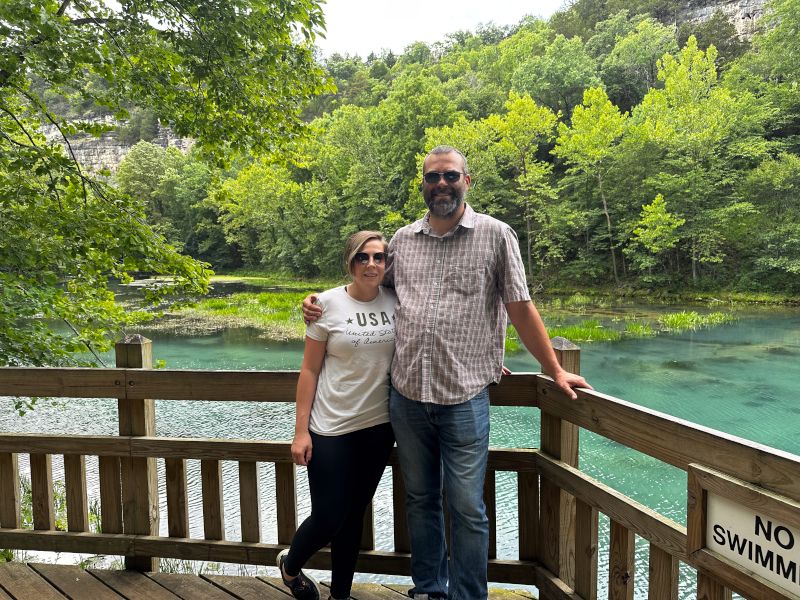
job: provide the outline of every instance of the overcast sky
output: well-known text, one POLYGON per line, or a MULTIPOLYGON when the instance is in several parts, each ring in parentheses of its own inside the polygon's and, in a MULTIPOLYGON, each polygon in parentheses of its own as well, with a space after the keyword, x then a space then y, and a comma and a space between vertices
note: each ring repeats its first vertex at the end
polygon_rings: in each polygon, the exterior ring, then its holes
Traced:
POLYGON ((501 26, 515 24, 526 15, 548 17, 562 5, 563 0, 328 0, 322 5, 326 20, 326 39, 318 39, 317 44, 326 56, 336 52, 343 54, 357 54, 365 59, 371 51, 378 54, 382 49, 389 49, 398 54, 414 41, 423 41, 429 43, 444 41, 446 34, 461 30, 474 30, 479 24, 492 22, 501 26))

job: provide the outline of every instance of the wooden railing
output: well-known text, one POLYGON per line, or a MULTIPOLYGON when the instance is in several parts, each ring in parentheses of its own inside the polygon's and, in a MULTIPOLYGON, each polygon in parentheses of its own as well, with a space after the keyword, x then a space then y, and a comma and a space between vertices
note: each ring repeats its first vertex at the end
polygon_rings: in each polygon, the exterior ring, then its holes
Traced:
MULTIPOLYGON (((287 441, 260 441, 155 437, 154 400, 294 402, 296 372, 239 372, 151 370, 149 341, 137 337, 117 346, 117 369, 0 368, 0 396, 87 398, 117 398, 119 414, 119 436, 0 434, 0 548, 124 555, 128 569, 156 570, 158 557, 271 566, 278 552, 289 544, 297 525, 296 476, 287 441), (225 540, 221 461, 238 462, 241 540, 225 540), (274 463, 277 543, 263 543, 257 463, 274 463), (186 459, 201 461, 203 539, 190 538, 186 459), (86 456, 98 456, 101 533, 89 532, 86 469, 86 456), (57 531, 54 523, 52 455, 63 455, 68 531, 57 531), (20 528, 19 453, 30 454, 33 530, 20 528), (164 460, 168 536, 160 536, 156 458, 164 460)), ((579 391, 577 400, 570 400, 542 374, 519 374, 506 377, 491 392, 492 405, 538 407, 541 412, 541 449, 491 449, 484 496, 492 523, 489 562, 490 581, 537 585, 541 599, 592 600, 597 597, 599 513, 610 518, 608 574, 603 575, 610 600, 630 600, 634 593, 634 542, 637 535, 649 542, 648 599, 678 599, 678 570, 680 561, 697 569, 696 598, 713 600, 731 598, 731 589, 753 600, 799 597, 776 591, 757 576, 731 572, 730 566, 717 568, 716 559, 695 547, 705 538, 694 536, 690 552, 686 528, 578 470, 578 430, 589 430, 686 471, 695 463, 795 502, 800 500, 800 458, 640 407, 595 391, 579 391), (517 473, 519 558, 514 560, 496 558, 494 473, 503 470, 517 473)), ((390 459, 393 487, 393 551, 375 550, 372 510, 367 514, 358 569, 364 573, 409 574, 409 542, 406 528, 402 480, 394 454, 390 459)), ((553 340, 559 359, 570 370, 579 371, 579 350, 567 340, 553 340)), ((311 560, 309 567, 329 569, 329 553, 324 549, 311 560)), ((706 497, 696 490, 689 493, 689 505, 700 506, 706 497)))

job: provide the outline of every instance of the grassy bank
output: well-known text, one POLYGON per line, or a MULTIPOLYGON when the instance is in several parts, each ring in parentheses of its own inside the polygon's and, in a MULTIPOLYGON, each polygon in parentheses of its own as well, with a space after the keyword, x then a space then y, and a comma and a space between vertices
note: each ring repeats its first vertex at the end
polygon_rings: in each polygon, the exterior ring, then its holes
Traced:
POLYGON ((261 338, 278 341, 303 340, 305 327, 300 308, 303 298, 309 294, 340 285, 344 282, 329 279, 299 280, 277 275, 237 275, 212 276, 212 293, 218 293, 230 284, 241 284, 254 291, 240 291, 204 299, 193 306, 176 311, 142 326, 142 330, 171 332, 179 334, 210 334, 233 328, 251 328, 257 330, 261 338))
MULTIPOLYGON (((298 280, 282 276, 258 274, 248 275, 214 276, 212 286, 219 296, 206 298, 195 305, 167 315, 147 325, 147 329, 173 332, 186 335, 204 335, 232 328, 253 328, 264 339, 283 341, 304 339, 304 327, 300 305, 305 295, 343 284, 343 280, 298 280), (225 293, 225 287, 234 284, 247 290, 225 293)), ((632 299, 580 291, 564 297, 537 298, 536 302, 551 335, 564 337, 577 343, 612 342, 624 339, 649 337, 661 334, 717 326, 736 319, 730 311, 719 311, 720 302, 702 302, 694 298, 699 310, 670 311, 665 309, 660 297, 651 310, 642 302, 634 311, 624 307, 632 299)), ((520 350, 521 346, 513 327, 509 327, 506 346, 509 353, 520 350)))

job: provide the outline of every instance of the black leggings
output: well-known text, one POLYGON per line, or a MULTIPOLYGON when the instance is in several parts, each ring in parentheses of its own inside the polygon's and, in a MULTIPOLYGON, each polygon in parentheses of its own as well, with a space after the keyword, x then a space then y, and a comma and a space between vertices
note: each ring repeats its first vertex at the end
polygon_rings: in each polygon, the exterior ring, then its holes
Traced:
POLYGON ((386 465, 394 440, 391 424, 387 423, 337 436, 323 436, 311 432, 312 444, 312 458, 308 466, 308 477, 312 508, 311 514, 300 526, 294 536, 289 553, 284 562, 286 574, 296 575, 311 556, 326 545, 331 543, 331 597, 340 599, 349 597, 361 540, 364 512, 374 494, 386 465))

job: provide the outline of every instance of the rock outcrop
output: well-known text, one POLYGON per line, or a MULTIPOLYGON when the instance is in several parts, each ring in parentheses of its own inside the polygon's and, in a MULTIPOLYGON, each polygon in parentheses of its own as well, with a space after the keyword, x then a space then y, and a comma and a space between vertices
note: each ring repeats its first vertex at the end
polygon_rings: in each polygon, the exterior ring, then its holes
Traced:
MULTIPOLYGON (((116 130, 103 134, 98 138, 87 135, 83 135, 71 137, 69 141, 76 158, 84 168, 90 171, 97 172, 103 169, 108 169, 113 173, 132 146, 120 140, 116 130)), ((149 141, 164 148, 173 146, 186 153, 193 144, 193 140, 178 137, 168 128, 159 125, 156 137, 149 141)), ((48 140, 63 141, 57 129, 53 125, 42 126, 42 131, 48 140)), ((109 119, 95 119, 94 121, 110 124, 114 123, 109 119)))
POLYGON ((690 0, 679 10, 677 18, 679 25, 686 22, 702 22, 708 20, 718 11, 722 11, 728 18, 734 26, 741 39, 750 40, 757 29, 757 22, 763 14, 766 0, 690 0))

